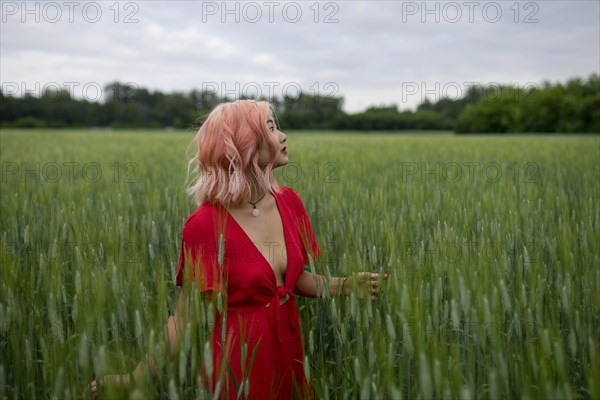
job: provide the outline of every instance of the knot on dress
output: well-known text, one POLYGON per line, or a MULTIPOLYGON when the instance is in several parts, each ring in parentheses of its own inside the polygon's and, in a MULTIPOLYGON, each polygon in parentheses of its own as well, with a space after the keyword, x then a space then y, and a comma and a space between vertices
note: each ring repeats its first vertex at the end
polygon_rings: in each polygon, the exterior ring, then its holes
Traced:
POLYGON ((284 298, 289 290, 290 289, 287 289, 283 286, 278 286, 276 291, 280 298, 284 298))
POLYGON ((285 313, 288 316, 287 321, 280 321, 280 299, 284 298, 289 295, 289 299, 287 301, 293 303, 289 305, 295 310, 295 296, 292 290, 284 286, 278 286, 275 292, 276 292, 271 301, 268 313, 270 321, 276 331, 275 335, 280 344, 284 335, 283 330, 284 325, 289 325, 292 329, 296 326, 294 318, 298 318, 297 312, 285 313))

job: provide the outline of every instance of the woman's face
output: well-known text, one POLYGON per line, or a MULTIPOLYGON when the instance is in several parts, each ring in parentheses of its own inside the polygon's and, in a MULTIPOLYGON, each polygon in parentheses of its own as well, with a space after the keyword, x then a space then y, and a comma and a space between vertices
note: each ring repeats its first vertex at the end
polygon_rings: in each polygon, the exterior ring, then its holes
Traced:
POLYGON ((269 111, 267 118, 267 125, 269 130, 276 140, 279 145, 278 150, 273 160, 271 160, 269 151, 266 145, 263 145, 259 151, 259 165, 263 166, 273 162, 273 169, 288 164, 287 148, 285 144, 287 137, 283 132, 279 131, 272 114, 273 113, 269 111))

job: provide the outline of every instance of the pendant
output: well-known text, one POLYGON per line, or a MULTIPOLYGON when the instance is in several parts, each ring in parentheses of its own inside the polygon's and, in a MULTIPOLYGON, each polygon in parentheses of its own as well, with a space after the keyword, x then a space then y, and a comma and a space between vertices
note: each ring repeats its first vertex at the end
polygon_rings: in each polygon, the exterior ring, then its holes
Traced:
POLYGON ((252 213, 252 214, 254 217, 258 217, 260 212, 259 211, 257 208, 253 208, 252 213))

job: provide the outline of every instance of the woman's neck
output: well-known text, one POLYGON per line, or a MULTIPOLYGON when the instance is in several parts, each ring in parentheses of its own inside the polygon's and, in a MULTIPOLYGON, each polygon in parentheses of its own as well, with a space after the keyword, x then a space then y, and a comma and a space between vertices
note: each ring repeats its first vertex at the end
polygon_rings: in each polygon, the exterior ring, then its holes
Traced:
POLYGON ((250 189, 250 193, 249 198, 246 200, 251 203, 255 203, 258 202, 264 198, 266 194, 266 191, 259 186, 255 178, 251 178, 249 179, 250 189))

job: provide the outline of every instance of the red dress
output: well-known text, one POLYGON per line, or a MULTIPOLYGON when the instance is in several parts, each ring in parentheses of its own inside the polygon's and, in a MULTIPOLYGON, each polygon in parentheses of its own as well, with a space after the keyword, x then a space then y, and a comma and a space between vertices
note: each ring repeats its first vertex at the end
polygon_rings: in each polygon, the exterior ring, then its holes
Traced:
POLYGON ((237 398, 236 388, 246 379, 249 384, 248 398, 259 399, 313 397, 311 385, 305 377, 303 364, 304 356, 299 317, 295 301, 295 288, 297 280, 309 262, 308 253, 316 260, 320 252, 306 211, 298 194, 292 188, 280 186, 281 193, 273 193, 282 220, 285 244, 272 243, 269 251, 283 251, 286 256, 287 267, 283 286, 277 286, 274 272, 267 260, 227 210, 219 204, 205 203, 187 218, 184 228, 176 284, 182 286, 184 275, 198 282, 200 290, 216 292, 223 288, 223 301, 226 312, 227 337, 225 346, 222 342, 222 313, 216 310, 214 330, 211 334, 213 343, 213 372, 211 378, 204 370, 204 379, 213 395, 221 373, 220 398, 237 398), (242 369, 242 348, 245 343, 247 347, 243 374, 242 369), (248 375, 248 368, 256 345, 256 353, 248 375), (280 298, 290 297, 280 306, 280 298), (219 246, 223 252, 219 258, 219 246), (230 365, 222 365, 225 360, 230 365))

